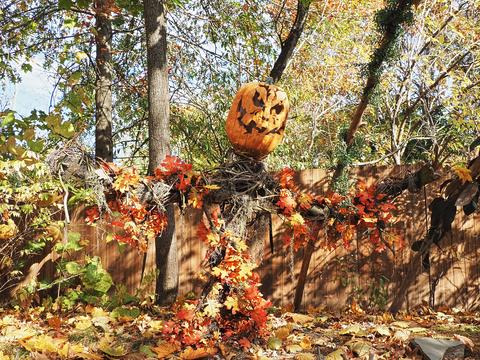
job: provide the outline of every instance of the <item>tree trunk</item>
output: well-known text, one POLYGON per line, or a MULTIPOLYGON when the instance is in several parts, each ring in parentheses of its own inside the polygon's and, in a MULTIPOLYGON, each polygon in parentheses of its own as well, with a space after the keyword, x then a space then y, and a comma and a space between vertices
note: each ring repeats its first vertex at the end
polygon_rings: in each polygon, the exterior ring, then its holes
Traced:
POLYGON ((111 53, 112 26, 109 16, 110 12, 108 0, 96 0, 95 4, 96 18, 96 72, 97 70, 95 87, 96 91, 95 95, 96 111, 95 144, 95 153, 97 157, 109 162, 113 161, 112 121, 112 76, 111 53))
POLYGON ((170 153, 169 105, 168 82, 166 27, 164 1, 160 0, 144 0, 144 12, 147 42, 147 66, 148 88, 148 119, 149 141, 149 173, 153 173, 156 167, 158 167, 166 155, 170 153))
MULTIPOLYGON (((144 12, 146 33, 147 55, 148 101, 149 160, 148 170, 151 175, 170 152, 169 107, 168 78, 167 55, 166 22, 164 0, 144 0, 144 12)), ((178 270, 177 247, 175 233, 175 223, 173 206, 167 207, 168 227, 156 241, 155 247, 150 246, 147 252, 145 266, 149 267, 155 263, 159 273, 156 285, 157 302, 163 306, 175 302, 178 290, 178 270)))

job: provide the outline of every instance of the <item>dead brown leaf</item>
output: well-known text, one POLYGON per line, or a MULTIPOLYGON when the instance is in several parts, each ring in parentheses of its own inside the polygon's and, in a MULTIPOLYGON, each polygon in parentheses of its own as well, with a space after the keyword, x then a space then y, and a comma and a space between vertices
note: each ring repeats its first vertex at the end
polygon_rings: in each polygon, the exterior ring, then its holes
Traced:
POLYGON ((296 313, 294 313, 288 312, 284 314, 284 316, 286 319, 290 319, 295 323, 300 325, 304 325, 304 324, 313 322, 315 319, 314 317, 307 315, 296 313))

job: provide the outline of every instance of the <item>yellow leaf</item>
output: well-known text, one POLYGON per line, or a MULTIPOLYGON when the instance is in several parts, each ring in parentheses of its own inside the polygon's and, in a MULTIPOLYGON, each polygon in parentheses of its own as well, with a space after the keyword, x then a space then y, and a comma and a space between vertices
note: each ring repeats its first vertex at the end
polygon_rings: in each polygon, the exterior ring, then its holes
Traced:
POLYGON ((472 176, 470 169, 460 165, 458 165, 453 168, 453 169, 455 173, 462 182, 463 185, 466 182, 471 182, 473 181, 472 176))
POLYGON ((312 342, 310 338, 306 336, 301 340, 301 342, 299 344, 302 348, 306 350, 310 350, 312 347, 312 342))
POLYGON ((127 169, 129 170, 125 171, 118 175, 114 182, 112 186, 114 189, 119 191, 123 193, 127 191, 132 187, 136 186, 140 181, 140 176, 136 173, 134 169, 127 169))
POLYGON ((289 219, 291 225, 303 225, 305 222, 304 218, 298 213, 294 213, 289 219))
POLYGON ((23 134, 23 139, 26 140, 32 140, 35 136, 35 130, 33 128, 29 128, 25 130, 23 134))
POLYGON ((299 345, 296 344, 286 345, 286 350, 290 353, 297 353, 303 351, 303 348, 299 345))
POLYGON ((202 193, 199 193, 194 187, 189 193, 188 197, 188 201, 187 204, 192 206, 194 208, 198 209, 202 208, 203 202, 203 197, 202 193))
POLYGON ((220 309, 222 306, 220 303, 215 300, 211 299, 207 299, 205 309, 204 307, 203 312, 206 316, 215 317, 219 314, 220 309))
POLYGON ((152 330, 155 331, 159 332, 163 330, 164 324, 164 322, 160 320, 152 320, 151 322, 150 320, 148 324, 152 330))
POLYGON ((215 266, 212 270, 212 273, 213 275, 222 279, 228 278, 229 274, 230 273, 226 270, 222 268, 216 267, 215 266))
POLYGON ((351 326, 344 329, 339 332, 340 335, 349 335, 362 336, 366 336, 367 334, 368 333, 357 324, 355 324, 351 326))
POLYGON ((39 335, 26 340, 18 341, 22 346, 29 351, 48 352, 56 353, 62 346, 65 342, 65 340, 55 339, 47 335, 39 335))
POLYGON ((82 331, 87 329, 91 327, 92 325, 92 323, 90 319, 88 318, 85 318, 78 320, 75 325, 75 328, 78 330, 82 331))
POLYGON ((6 224, 0 224, 0 240, 6 240, 11 238, 17 234, 18 230, 13 220, 9 219, 8 219, 6 224))
POLYGON ((0 351, 0 360, 10 360, 11 358, 10 356, 3 353, 3 351, 0 351))
POLYGON ((107 337, 103 337, 100 341, 98 345, 98 349, 104 353, 111 356, 116 357, 122 357, 126 355, 128 351, 127 351, 123 345, 120 345, 114 346, 107 337))
POLYGON ((4 340, 21 340, 29 338, 35 336, 38 332, 31 328, 21 328, 19 329, 13 326, 7 326, 3 331, 4 336, 4 340))
POLYGON ((252 274, 252 270, 254 269, 255 265, 252 263, 245 263, 241 264, 239 273, 238 274, 238 279, 245 279, 249 278, 252 274))
POLYGON ((405 321, 396 321, 392 323, 391 322, 391 326, 393 326, 405 329, 405 328, 409 328, 410 327, 410 323, 405 321))
POLYGON ((275 336, 283 340, 287 338, 290 334, 290 328, 286 326, 282 327, 281 327, 276 330, 275 331, 275 336))
POLYGON ((325 358, 325 360, 343 360, 345 352, 344 351, 342 348, 340 348, 328 354, 325 358))
POLYGON ((227 309, 232 310, 232 313, 235 314, 238 310, 239 312, 238 298, 236 297, 228 296, 224 303, 224 304, 227 309))
POLYGON ((388 327, 384 325, 380 325, 376 327, 375 330, 379 335, 386 336, 390 336, 391 334, 391 333, 388 327))
POLYGON ((88 57, 88 55, 86 53, 82 51, 78 51, 75 55, 76 60, 79 62, 88 57))
POLYGON ((75 344, 65 343, 62 348, 59 348, 57 352, 58 354, 59 355, 65 358, 76 356, 81 356, 79 355, 83 353, 83 346, 79 344, 75 344))
POLYGON ((247 244, 242 240, 240 238, 236 238, 234 244, 235 242, 235 247, 239 252, 243 252, 247 250, 248 248, 247 244))
POLYGON ((273 350, 279 350, 282 346, 282 340, 276 337, 270 337, 268 340, 267 345, 268 349, 273 350))
POLYGON ((428 331, 426 328, 420 327, 411 327, 413 328, 408 328, 409 331, 413 333, 424 333, 428 331))
POLYGON ((63 238, 63 231, 57 226, 53 224, 49 224, 45 229, 50 237, 52 238, 52 240, 56 242, 62 240, 63 238))
POLYGON ((212 184, 207 184, 209 185, 205 185, 204 188, 211 190, 218 190, 222 188, 218 185, 212 184))
POLYGON ((220 235, 216 233, 212 232, 209 232, 208 236, 207 234, 207 242, 212 246, 214 246, 218 244, 220 240, 220 235))
POLYGON ((370 343, 363 341, 354 341, 347 343, 347 344, 352 352, 356 355, 361 358, 368 357, 371 347, 372 347, 370 343))

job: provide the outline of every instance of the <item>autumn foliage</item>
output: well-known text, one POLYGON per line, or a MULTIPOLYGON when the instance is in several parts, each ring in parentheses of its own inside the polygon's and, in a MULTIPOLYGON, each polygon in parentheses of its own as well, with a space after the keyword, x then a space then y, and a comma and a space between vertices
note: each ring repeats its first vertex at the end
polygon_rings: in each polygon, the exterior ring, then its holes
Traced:
MULTIPOLYGON (((145 252, 148 243, 161 233, 167 222, 164 210, 159 204, 142 202, 138 190, 140 186, 151 189, 159 182, 168 184, 172 192, 177 193, 182 207, 204 208, 205 220, 198 225, 197 237, 208 246, 205 256, 203 277, 206 283, 203 293, 199 298, 180 301, 174 307, 175 316, 165 324, 163 333, 167 340, 176 346, 210 347, 227 340, 236 340, 246 348, 255 337, 268 335, 267 320, 270 302, 264 299, 259 289, 260 281, 246 244, 246 240, 227 230, 219 208, 205 204, 205 195, 221 188, 217 185, 208 185, 208 179, 178 158, 169 155, 151 177, 140 177, 134 169, 106 165, 105 170, 112 181, 112 192, 107 194, 108 206, 103 215, 104 219, 122 230, 113 237, 120 242, 127 243, 145 252)), ((368 237, 374 249, 378 251, 401 244, 400 238, 387 232, 388 224, 393 218, 392 211, 396 209, 383 194, 377 194, 374 187, 358 184, 357 192, 348 196, 331 193, 316 195, 300 190, 294 180, 294 170, 286 168, 277 174, 278 190, 272 203, 278 214, 285 219, 286 229, 284 237, 286 245, 298 250, 309 241, 318 241, 321 246, 334 247, 340 244, 348 248, 354 236, 368 237), (311 216, 313 208, 322 209, 323 217, 311 216)), ((87 222, 92 223, 100 218, 100 209, 93 207, 87 210, 87 222)))
POLYGON ((340 239, 344 247, 348 248, 355 236, 368 237, 374 249, 379 252, 384 250, 388 247, 402 247, 402 238, 393 233, 388 231, 388 225, 393 219, 392 213, 396 208, 387 198, 384 194, 377 194, 375 186, 367 187, 365 183, 360 182, 357 186, 355 193, 345 196, 332 192, 322 195, 315 195, 300 190, 294 181, 294 170, 285 167, 277 176, 280 187, 279 198, 276 203, 286 220, 286 231, 284 235, 284 242, 288 245, 291 241, 296 251, 310 241, 320 241, 326 247, 337 247, 340 239), (309 210, 313 207, 324 209, 323 222, 319 223, 317 218, 309 219, 309 210), (319 231, 323 229, 326 235, 326 241, 322 240, 325 236, 319 231))

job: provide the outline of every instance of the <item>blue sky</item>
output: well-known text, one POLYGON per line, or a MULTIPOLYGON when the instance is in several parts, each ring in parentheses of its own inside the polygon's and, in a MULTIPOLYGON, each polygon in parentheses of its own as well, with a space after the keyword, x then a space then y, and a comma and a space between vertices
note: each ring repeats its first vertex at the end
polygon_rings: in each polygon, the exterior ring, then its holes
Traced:
POLYGON ((43 69, 41 59, 38 58, 30 63, 32 66, 32 71, 28 73, 21 72, 22 82, 15 84, 7 83, 7 87, 5 92, 0 89, 0 96, 9 100, 3 101, 8 103, 7 107, 23 116, 29 115, 31 111, 35 109, 42 110, 47 112, 49 109, 51 93, 54 87, 54 81, 49 75, 47 71, 43 69))

